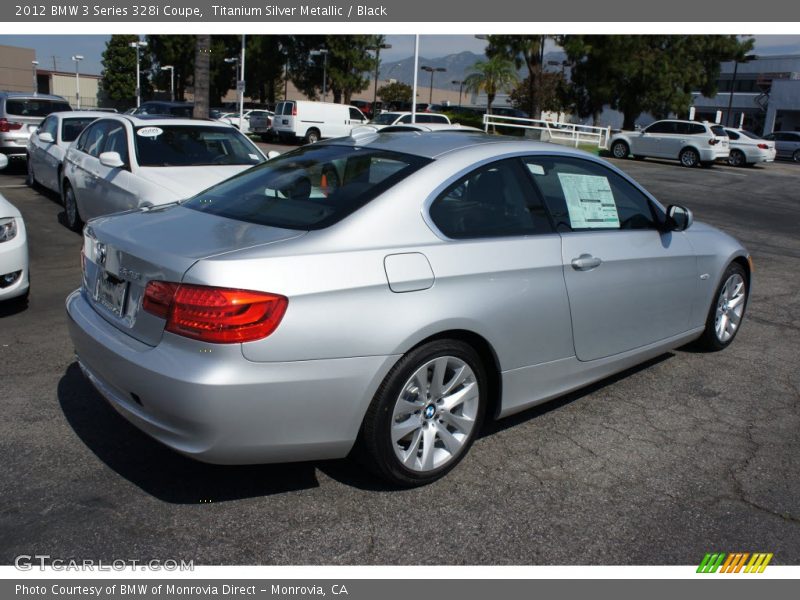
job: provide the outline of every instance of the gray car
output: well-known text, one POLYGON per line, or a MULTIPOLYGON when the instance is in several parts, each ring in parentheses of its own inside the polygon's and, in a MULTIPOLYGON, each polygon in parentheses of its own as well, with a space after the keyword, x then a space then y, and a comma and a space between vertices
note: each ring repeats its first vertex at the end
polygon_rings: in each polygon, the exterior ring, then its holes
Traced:
POLYGON ((10 157, 25 158, 27 151, 27 144, 30 136, 39 126, 46 116, 56 111, 72 111, 71 107, 65 99, 59 96, 14 92, 0 92, 0 152, 10 157))
POLYGON ((789 159, 795 162, 800 162, 800 132, 774 132, 764 136, 765 140, 773 141, 775 144, 777 158, 789 159))
POLYGON ((422 485, 444 475, 464 457, 485 419, 503 418, 695 340, 705 350, 719 350, 729 345, 741 326, 750 286, 750 255, 734 238, 694 220, 686 207, 664 207, 624 173, 595 156, 553 145, 475 133, 437 132, 367 133, 304 147, 255 167, 180 203, 94 219, 84 228, 83 285, 66 299, 71 335, 82 371, 113 407, 140 429, 178 452, 210 463, 235 464, 339 458, 355 450, 376 473, 397 485, 422 485))

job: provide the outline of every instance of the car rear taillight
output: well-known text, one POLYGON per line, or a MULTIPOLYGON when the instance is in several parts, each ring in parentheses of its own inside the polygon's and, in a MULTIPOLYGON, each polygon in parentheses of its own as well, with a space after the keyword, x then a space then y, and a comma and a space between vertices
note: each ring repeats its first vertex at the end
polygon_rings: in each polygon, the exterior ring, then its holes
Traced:
POLYGON ((759 149, 768 150, 769 148, 770 147, 766 144, 761 143, 757 144, 757 146, 759 149))
POLYGON ((167 321, 165 330, 186 337, 212 343, 236 343, 252 341, 267 337, 277 328, 285 313, 289 300, 283 296, 263 292, 157 281, 152 281, 147 284, 142 305, 144 310, 167 321))
POLYGON ((713 138, 709 139, 709 145, 714 145, 720 142, 719 141, 719 140, 715 138, 713 138))
POLYGON ((292 107, 292 111, 291 115, 293 116, 297 116, 297 104, 293 104, 292 107))
POLYGON ((0 132, 4 133, 8 133, 9 131, 22 129, 23 123, 9 121, 5 118, 0 118, 0 132))

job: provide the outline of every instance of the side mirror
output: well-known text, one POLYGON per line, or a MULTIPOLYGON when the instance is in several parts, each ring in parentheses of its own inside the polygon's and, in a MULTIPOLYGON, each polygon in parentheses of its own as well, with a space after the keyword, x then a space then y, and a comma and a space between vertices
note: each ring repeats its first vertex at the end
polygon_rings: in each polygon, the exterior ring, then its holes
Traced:
POLYGON ((52 134, 48 132, 42 132, 38 134, 39 140, 45 143, 54 143, 54 139, 52 134))
POLYGON ((1 153, 0 154, 0 171, 8 166, 8 159, 6 155, 1 153))
POLYGON ((270 150, 267 155, 267 159, 270 160, 280 156, 280 152, 274 150, 270 150))
POLYGON ((693 222, 693 216, 691 211, 683 206, 675 205, 670 205, 667 210, 667 220, 666 227, 672 231, 683 231, 689 228, 693 222))
POLYGON ((125 164, 120 157, 119 153, 115 152, 104 152, 99 155, 99 160, 101 164, 110 168, 116 168, 123 167, 125 164))

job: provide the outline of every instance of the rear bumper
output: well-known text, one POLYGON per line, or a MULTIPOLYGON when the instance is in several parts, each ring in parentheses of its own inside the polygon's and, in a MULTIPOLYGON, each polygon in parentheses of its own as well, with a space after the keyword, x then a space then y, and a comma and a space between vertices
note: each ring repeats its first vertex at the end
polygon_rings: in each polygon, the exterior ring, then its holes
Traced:
POLYGON ((166 333, 158 347, 146 346, 119 331, 97 314, 80 291, 76 290, 66 300, 70 333, 82 371, 105 399, 125 418, 144 432, 176 451, 204 462, 220 464, 244 464, 340 458, 348 454, 357 436, 363 416, 378 386, 396 360, 394 356, 384 356, 276 363, 255 363, 244 358, 239 345, 204 344, 166 333))

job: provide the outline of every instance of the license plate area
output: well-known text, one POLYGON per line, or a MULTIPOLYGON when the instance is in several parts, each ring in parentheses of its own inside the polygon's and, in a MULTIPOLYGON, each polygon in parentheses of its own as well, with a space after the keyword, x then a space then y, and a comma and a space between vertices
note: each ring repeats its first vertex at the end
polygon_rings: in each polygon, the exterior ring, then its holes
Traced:
POLYGON ((118 317, 123 317, 128 290, 128 282, 120 279, 113 275, 103 270, 98 275, 96 282, 94 293, 94 298, 95 302, 102 306, 118 317))

